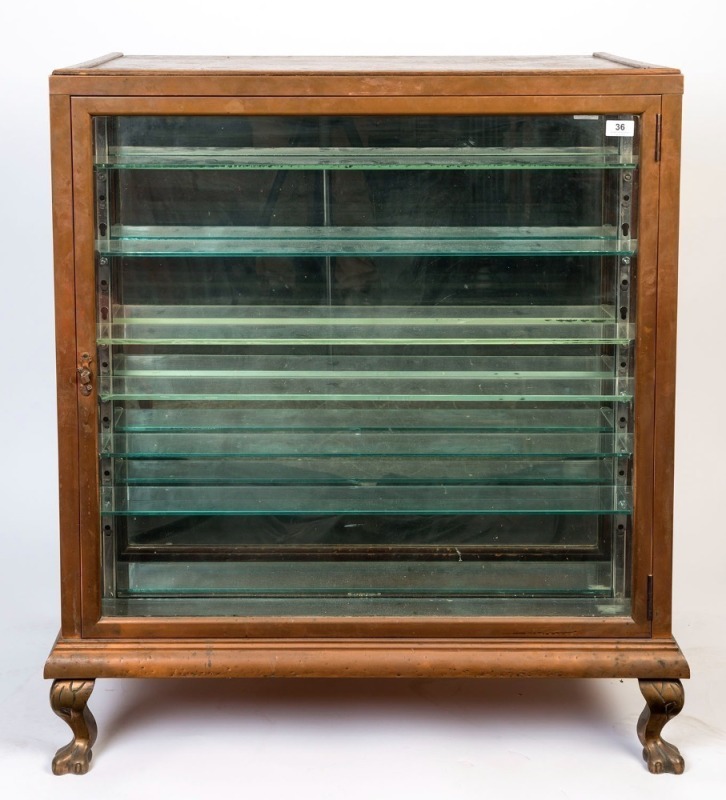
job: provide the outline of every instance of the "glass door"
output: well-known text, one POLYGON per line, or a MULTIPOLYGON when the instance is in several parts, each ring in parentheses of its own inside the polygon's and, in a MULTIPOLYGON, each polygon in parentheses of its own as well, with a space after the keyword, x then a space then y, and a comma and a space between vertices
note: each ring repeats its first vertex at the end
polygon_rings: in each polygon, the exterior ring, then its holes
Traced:
POLYGON ((640 116, 568 115, 484 116, 98 116, 94 118, 100 510, 103 613, 108 616, 627 616, 631 610, 633 442, 640 116))

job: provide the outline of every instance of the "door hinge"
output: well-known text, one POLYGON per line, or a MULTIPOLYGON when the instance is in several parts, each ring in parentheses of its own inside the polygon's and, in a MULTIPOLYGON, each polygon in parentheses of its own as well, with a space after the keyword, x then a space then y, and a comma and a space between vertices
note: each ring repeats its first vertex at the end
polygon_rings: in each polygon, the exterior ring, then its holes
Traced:
POLYGON ((662 129, 662 114, 656 114, 655 151, 655 161, 658 162, 661 160, 661 151, 662 129))
POLYGON ((647 620, 652 622, 653 616, 653 575, 648 575, 647 582, 647 620))

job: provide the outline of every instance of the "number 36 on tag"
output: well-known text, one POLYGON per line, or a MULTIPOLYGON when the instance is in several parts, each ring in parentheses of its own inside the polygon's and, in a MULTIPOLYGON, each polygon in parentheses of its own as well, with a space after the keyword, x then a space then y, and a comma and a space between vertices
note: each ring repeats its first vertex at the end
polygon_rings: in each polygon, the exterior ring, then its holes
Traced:
POLYGON ((606 120, 606 126, 605 135, 608 137, 633 137, 635 124, 634 120, 606 120))

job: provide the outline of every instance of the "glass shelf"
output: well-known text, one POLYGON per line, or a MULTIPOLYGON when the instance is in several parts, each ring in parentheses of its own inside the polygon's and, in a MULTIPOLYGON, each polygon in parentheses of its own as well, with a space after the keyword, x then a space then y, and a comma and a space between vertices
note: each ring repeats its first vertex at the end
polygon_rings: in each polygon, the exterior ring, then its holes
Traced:
POLYGON ((611 378, 613 373, 612 359, 605 356, 536 355, 532 356, 415 356, 403 355, 385 356, 324 354, 300 356, 192 354, 136 354, 132 352, 117 355, 114 361, 114 376, 119 377, 289 378, 362 378, 399 379, 403 377, 436 379, 469 377, 473 379, 499 377, 514 378, 563 377, 582 378, 611 378))
POLYGON ((331 405, 293 408, 264 408, 241 405, 235 408, 213 407, 180 408, 177 404, 151 408, 134 408, 133 401, 119 406, 114 430, 118 433, 159 433, 178 432, 227 433, 250 431, 320 431, 324 432, 360 430, 365 431, 398 431, 415 430, 485 432, 543 432, 556 431, 605 433, 614 431, 612 410, 606 407, 570 408, 564 414, 562 410, 518 408, 495 408, 479 405, 474 408, 403 408, 389 407, 337 408, 331 405))
MULTIPOLYGON (((390 356, 227 356, 195 354, 191 355, 125 355, 117 357, 113 376, 101 383, 101 395, 111 397, 218 396, 253 397, 261 395, 268 399, 275 395, 281 400, 296 398, 325 398, 333 395, 381 400, 403 398, 424 400, 430 396, 474 397, 485 394, 562 395, 600 395, 614 392, 612 361, 606 357, 558 356, 422 357, 390 356)), ((631 388, 624 378, 617 393, 621 397, 631 388)))
POLYGON ((323 377, 317 380, 250 378, 213 380, 196 377, 157 378, 149 377, 112 378, 100 387, 99 394, 102 401, 129 399, 186 400, 226 400, 275 402, 284 404, 295 401, 324 401, 489 402, 548 402, 626 401, 632 398, 633 379, 622 379, 617 383, 612 377, 609 381, 565 378, 557 379, 542 374, 541 379, 488 377, 473 378, 464 374, 458 379, 399 379, 389 376, 363 381, 358 377, 338 374, 334 379, 323 377))
POLYGON ((425 458, 367 457, 338 457, 312 458, 296 455, 290 457, 280 456, 274 458, 250 456, 225 458, 215 453, 210 457, 187 456, 175 459, 167 453, 154 453, 149 457, 137 458, 134 453, 121 451, 117 455, 111 486, 122 493, 125 486, 138 485, 166 486, 171 485, 203 486, 208 485, 334 485, 374 483, 378 485, 427 485, 431 486, 479 484, 536 485, 578 484, 609 485, 613 483, 617 460, 609 457, 585 458, 579 455, 575 458, 538 458, 534 456, 501 458, 471 458, 461 455, 443 458, 431 455, 425 458))
MULTIPOLYGON (((180 576, 176 569, 172 575, 164 576, 158 565, 140 564, 129 566, 156 567, 158 571, 134 570, 134 588, 119 593, 120 597, 102 599, 102 613, 106 616, 155 617, 159 618, 219 616, 238 616, 282 617, 288 615, 319 617, 330 615, 357 618, 369 616, 390 617, 511 617, 514 609, 518 615, 525 617, 600 617, 609 618, 627 616, 630 612, 630 599, 614 598, 610 586, 601 579, 599 584, 590 580, 591 575, 583 574, 579 589, 562 590, 549 584, 545 587, 543 575, 539 588, 534 590, 530 579, 527 591, 489 593, 485 590, 470 592, 461 597, 433 586, 430 591, 416 596, 397 596, 394 591, 362 595, 343 589, 336 593, 308 595, 308 591, 301 586, 298 591, 260 597, 252 593, 228 592, 219 597, 199 587, 196 591, 169 593, 159 590, 158 578, 165 577, 167 586, 180 576)), ((242 586, 245 576, 237 576, 242 586)), ((609 564, 602 564, 602 570, 609 568, 609 564)), ((279 576, 270 576, 271 582, 279 576)), ((450 577, 444 573, 442 580, 450 577)))
POLYGON ((529 169, 634 169, 637 165, 637 156, 621 154, 616 146, 588 147, 392 147, 314 147, 276 148, 171 147, 111 146, 105 158, 97 156, 96 165, 97 169, 143 169, 226 170, 230 169, 265 170, 396 170, 529 169))
POLYGON ((615 226, 529 227, 436 227, 432 227, 254 226, 153 226, 113 225, 108 239, 98 239, 97 250, 103 256, 168 256, 369 256, 392 255, 404 256, 467 255, 609 255, 614 254, 635 255, 638 243, 633 239, 621 239, 615 226))
MULTIPOLYGON (((375 566, 360 562, 351 563, 307 562, 304 572, 298 565, 279 563, 214 562, 209 564, 182 561, 165 565, 143 561, 132 565, 128 589, 123 590, 122 596, 152 594, 181 597, 208 594, 211 588, 215 594, 254 597, 258 599, 292 598, 301 609, 310 608, 309 598, 342 597, 357 598, 376 603, 386 597, 415 598, 422 596, 448 598, 460 601, 467 597, 480 597, 515 596, 520 598, 546 596, 555 598, 599 596, 608 597, 610 583, 606 565, 596 562, 562 563, 553 571, 551 564, 518 562, 488 564, 483 568, 481 562, 463 560, 455 564, 424 561, 391 562, 375 566)), ((442 614, 455 613, 445 610, 447 603, 442 603, 442 614)))
POLYGON ((317 432, 295 433, 286 431, 278 433, 263 432, 241 433, 147 433, 117 435, 102 453, 113 457, 162 458, 212 457, 243 458, 254 456, 321 457, 346 455, 369 457, 400 457, 427 458, 431 456, 506 458, 530 456, 577 457, 593 458, 629 454, 631 442, 627 434, 617 438, 624 446, 614 449, 613 436, 585 433, 532 433, 408 432, 404 433, 361 431, 340 432, 321 434, 317 432))
POLYGON ((163 515, 239 515, 368 514, 372 515, 411 514, 572 514, 589 515, 628 514, 631 510, 631 492, 629 488, 618 486, 529 486, 525 488, 506 486, 443 486, 434 491, 431 486, 318 486, 313 493, 307 487, 285 486, 232 486, 183 486, 163 487, 127 486, 122 493, 105 486, 101 488, 102 511, 104 515, 158 516, 163 515))
POLYGON ((616 318, 614 307, 607 306, 530 306, 474 307, 438 306, 387 307, 255 306, 114 306, 112 324, 99 324, 99 344, 204 345, 335 345, 447 345, 626 344, 634 338, 634 327, 616 318))

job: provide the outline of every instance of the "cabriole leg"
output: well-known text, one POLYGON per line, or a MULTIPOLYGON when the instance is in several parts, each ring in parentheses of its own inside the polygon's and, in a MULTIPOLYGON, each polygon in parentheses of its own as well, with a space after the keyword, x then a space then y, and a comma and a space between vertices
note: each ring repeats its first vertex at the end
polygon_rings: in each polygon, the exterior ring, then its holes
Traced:
POLYGON ((684 770, 684 761, 677 747, 661 739, 661 732, 666 723, 682 710, 684 702, 684 691, 680 680, 639 680, 639 685, 647 704, 638 721, 637 730, 638 736, 643 746, 643 756, 651 773, 658 774, 666 772, 681 774, 684 770))
POLYGON ((84 774, 88 771, 92 753, 91 749, 97 737, 97 727, 95 719, 87 707, 87 703, 94 687, 95 680, 55 680, 51 688, 50 699, 52 710, 70 726, 74 737, 70 743, 57 751, 52 763, 53 773, 57 775, 68 774, 84 774))

